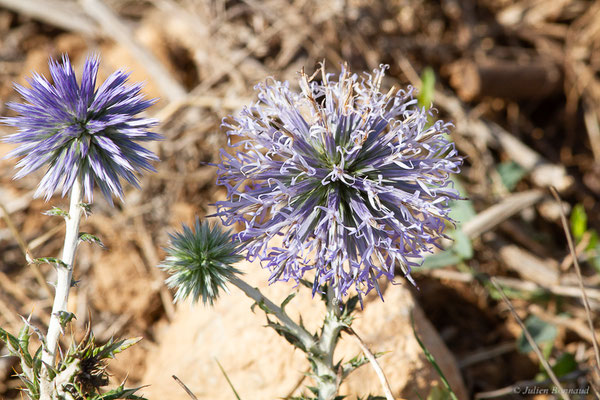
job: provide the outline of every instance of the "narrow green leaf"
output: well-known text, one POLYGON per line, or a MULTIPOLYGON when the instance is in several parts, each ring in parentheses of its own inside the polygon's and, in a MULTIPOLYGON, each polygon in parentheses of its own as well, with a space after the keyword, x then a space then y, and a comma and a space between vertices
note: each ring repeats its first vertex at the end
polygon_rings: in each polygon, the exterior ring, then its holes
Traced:
MULTIPOLYGON (((600 240, 598 233, 594 230, 590 230, 590 237, 588 245, 586 249, 587 250, 598 250, 600 245, 600 240)), ((600 253, 597 254, 600 255, 600 253)))
POLYGON ((357 295, 350 297, 347 302, 343 305, 343 314, 346 315, 350 315, 353 313, 357 306, 360 300, 358 295, 357 295))
POLYGON ((290 344, 304 352, 307 351, 306 350, 301 340, 298 339, 286 326, 273 322, 268 319, 267 326, 273 329, 281 336, 289 342, 290 344))
POLYGON ((413 315, 411 313, 411 323, 414 336, 419 346, 420 346, 429 362, 430 362, 437 372, 444 386, 448 392, 451 400, 459 400, 455 394, 452 390, 445 376, 441 370, 434 357, 425 346, 422 342, 417 334, 415 326, 414 319, 413 315))
POLYGON ((53 208, 49 210, 42 213, 43 215, 52 216, 59 216, 65 218, 66 218, 69 216, 68 212, 61 209, 57 207, 53 207, 53 208))
POLYGON ((87 400, 109 400, 126 399, 147 400, 143 397, 135 395, 135 393, 143 387, 131 388, 126 390, 123 385, 122 385, 117 388, 109 391, 105 393, 96 395, 96 396, 86 399, 87 400))
POLYGON ((94 357, 95 355, 101 359, 108 358, 114 358, 115 355, 123 351, 139 342, 143 337, 136 337, 134 338, 124 339, 115 341, 111 338, 105 345, 95 348, 92 353, 94 357))
POLYGON ((418 106, 428 109, 432 106, 434 95, 434 91, 436 78, 433 69, 430 67, 426 67, 423 71, 421 77, 421 85, 418 96, 418 106))
POLYGON ((216 357, 215 360, 219 368, 223 374, 228 384, 232 390, 237 400, 241 400, 241 399, 234 386, 233 385, 226 372, 216 357))
POLYGON ((584 208, 582 204, 578 204, 573 207, 571 212, 570 219, 571 230, 574 237, 576 241, 580 241, 584 234, 587 230, 587 215, 584 208))
POLYGON ((92 244, 96 244, 102 248, 104 249, 106 248, 102 241, 96 236, 88 233, 83 232, 79 234, 79 241, 82 242, 87 242, 92 244))
POLYGON ((4 342, 5 343, 10 354, 14 356, 19 356, 19 352, 20 346, 19 340, 14 336, 6 331, 4 329, 0 328, 0 340, 4 342))
POLYGON ((29 351, 29 340, 31 336, 30 330, 28 325, 24 323, 24 325, 20 332, 18 337, 19 343, 20 348, 22 353, 21 357, 23 362, 25 363, 27 367, 31 368, 33 363, 33 359, 29 351))
POLYGON ((286 305, 296 296, 296 293, 294 292, 289 295, 284 300, 281 304, 281 309, 284 310, 285 310, 286 305))
POLYGON ((56 267, 60 266, 66 268, 68 268, 68 264, 57 258, 51 257, 40 257, 42 258, 38 258, 34 259, 34 263, 37 264, 50 264, 55 266, 56 267))
POLYGON ((445 388, 437 385, 432 387, 431 388, 429 395, 427 396, 427 400, 448 400, 452 399, 450 392, 445 388))

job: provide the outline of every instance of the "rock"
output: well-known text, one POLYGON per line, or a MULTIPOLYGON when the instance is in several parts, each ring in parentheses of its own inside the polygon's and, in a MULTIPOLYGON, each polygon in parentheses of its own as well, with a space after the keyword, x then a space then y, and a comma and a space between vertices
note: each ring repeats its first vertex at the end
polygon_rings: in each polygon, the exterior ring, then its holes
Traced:
MULTIPOLYGON (((303 353, 295 349, 271 329, 264 327, 266 320, 263 312, 258 308, 251 312, 252 301, 236 288, 231 286, 229 294, 223 293, 213 307, 185 304, 179 305, 175 319, 158 334, 159 345, 149 353, 146 373, 142 383, 151 385, 142 392, 150 399, 168 398, 174 400, 189 400, 188 396, 171 377, 176 374, 199 399, 232 399, 233 394, 217 364, 217 359, 242 399, 272 399, 283 398, 291 393, 300 394, 300 389, 294 390, 309 367, 303 353)), ((453 357, 414 300, 408 288, 403 285, 388 285, 383 302, 375 296, 368 297, 363 311, 357 313, 353 327, 373 352, 387 352, 379 360, 395 395, 415 399, 415 392, 425 399, 431 387, 439 384, 439 377, 426 359, 413 334, 410 317, 412 311, 419 336, 436 359, 459 399, 468 397, 453 357)), ((310 331, 317 331, 325 311, 321 301, 311 297, 310 291, 305 288, 293 289, 293 284, 279 283, 269 286, 266 282, 268 273, 257 266, 246 262, 239 265, 246 272, 245 279, 278 304, 294 289, 299 293, 285 309, 296 321, 301 309, 304 323, 310 331)), ((341 394, 355 395, 382 394, 379 382, 370 365, 365 365, 351 375, 341 388, 341 394)), ((344 334, 336 352, 336 358, 347 360, 360 353, 359 345, 348 335, 344 334)), ((310 384, 310 378, 305 378, 300 387, 310 384)))

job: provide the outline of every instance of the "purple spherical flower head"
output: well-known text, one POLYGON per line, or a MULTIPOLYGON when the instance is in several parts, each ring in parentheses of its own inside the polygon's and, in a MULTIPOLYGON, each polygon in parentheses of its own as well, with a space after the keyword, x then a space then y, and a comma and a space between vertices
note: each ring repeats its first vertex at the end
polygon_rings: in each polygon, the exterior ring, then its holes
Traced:
POLYGON ((3 138, 7 142, 21 144, 6 157, 23 157, 16 165, 20 169, 15 176, 16 180, 48 164, 48 168, 38 187, 35 197, 43 195, 47 201, 61 186, 63 196, 69 191, 78 176, 82 180, 86 199, 92 201, 94 184, 98 186, 107 200, 112 204, 111 194, 123 199, 123 190, 120 177, 139 188, 138 179, 135 174, 146 170, 155 171, 150 162, 159 160, 153 153, 135 142, 142 141, 159 140, 161 136, 148 130, 158 123, 153 119, 135 117, 155 102, 146 98, 140 93, 142 84, 126 84, 129 73, 118 71, 114 73, 96 90, 96 80, 100 58, 93 56, 86 59, 80 85, 68 58, 65 54, 61 63, 51 58, 49 64, 53 85, 44 77, 36 73, 28 81, 30 89, 16 84, 16 89, 27 103, 9 103, 8 107, 17 112, 19 116, 1 119, 4 123, 18 128, 19 132, 3 138))
POLYGON ((233 156, 222 150, 217 182, 228 189, 228 200, 216 202, 218 214, 227 225, 241 222, 243 229, 236 237, 245 242, 249 259, 259 258, 272 272, 271 281, 294 279, 298 282, 308 270, 315 270, 314 291, 324 284, 331 284, 339 300, 354 286, 360 297, 374 288, 379 292, 377 280, 382 275, 393 281, 396 265, 410 278, 410 269, 422 262, 422 252, 429 251, 443 233, 448 217, 448 202, 459 197, 450 182, 450 173, 458 173, 462 160, 446 135, 451 125, 442 121, 429 122, 432 112, 418 107, 411 87, 406 91, 393 88, 387 93, 379 92, 386 66, 360 77, 343 67, 338 79, 322 70, 322 82, 314 81, 302 73, 300 79, 301 93, 291 90, 288 83, 269 80, 257 86, 259 103, 243 110, 240 115, 224 123, 231 146, 239 149, 233 156), (281 245, 269 245, 270 240, 281 235, 281 245))

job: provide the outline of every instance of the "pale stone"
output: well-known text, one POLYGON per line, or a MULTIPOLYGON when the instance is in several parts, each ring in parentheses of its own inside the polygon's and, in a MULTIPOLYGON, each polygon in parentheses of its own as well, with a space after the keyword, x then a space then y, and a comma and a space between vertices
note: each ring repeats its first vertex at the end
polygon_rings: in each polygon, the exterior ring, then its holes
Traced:
MULTIPOLYGON (((271 329, 264 327, 266 320, 263 311, 256 307, 253 314, 249 307, 254 303, 235 287, 230 287, 230 294, 223 293, 214 307, 179 305, 175 319, 159 333, 159 347, 149 352, 147 371, 143 382, 151 385, 142 392, 150 399, 189 400, 188 396, 171 377, 176 374, 200 399, 232 399, 234 396, 217 364, 218 359, 241 398, 246 400, 283 398, 291 393, 308 370, 309 366, 302 352, 294 349, 290 344, 271 329)), ((415 302, 409 290, 404 285, 388 285, 383 302, 375 296, 369 296, 363 311, 357 313, 353 327, 373 352, 387 352, 379 360, 395 396, 415 399, 415 392, 426 398, 431 386, 439 384, 439 378, 415 340, 409 315, 413 313, 417 332, 444 372, 459 399, 466 399, 467 395, 453 357, 415 302)), ((317 330, 324 314, 324 308, 320 299, 312 298, 309 290, 302 287, 285 310, 296 320, 301 309, 304 323, 312 333, 317 330)), ((293 284, 279 283, 270 286, 266 283, 268 272, 255 265, 241 263, 240 268, 247 273, 244 278, 278 304, 293 290, 293 284)), ((341 388, 341 393, 357 395, 382 394, 380 383, 370 365, 365 365, 351 375, 341 388)), ((345 333, 336 351, 336 358, 347 360, 360 353, 357 341, 345 333)), ((311 383, 307 377, 300 387, 311 383)))

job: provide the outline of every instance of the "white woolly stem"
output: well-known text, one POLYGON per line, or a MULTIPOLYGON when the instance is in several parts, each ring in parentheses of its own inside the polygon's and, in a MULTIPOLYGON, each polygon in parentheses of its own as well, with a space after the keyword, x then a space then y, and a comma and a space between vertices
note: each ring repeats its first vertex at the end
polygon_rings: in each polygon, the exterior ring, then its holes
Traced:
POLYGON ((62 329, 58 316, 61 311, 67 311, 68 298, 71 285, 75 255, 79 240, 79 227, 83 210, 81 204, 83 200, 83 186, 81 178, 78 176, 71 189, 69 214, 66 220, 66 228, 64 246, 61 260, 66 265, 57 265, 57 277, 54 300, 50 322, 46 338, 46 348, 41 359, 48 365, 53 366, 55 362, 58 344, 62 329))
POLYGON ((321 336, 318 341, 304 328, 292 320, 282 309, 267 298, 258 290, 234 275, 229 281, 257 303, 261 303, 278 319, 280 323, 288 329, 290 333, 300 341, 306 350, 307 357, 314 363, 314 377, 317 383, 319 400, 333 400, 337 394, 340 382, 340 377, 333 364, 333 357, 340 330, 345 326, 340 320, 340 311, 332 289, 328 294, 328 309, 323 326, 321 336))
POLYGON ((318 388, 318 400, 331 400, 336 397, 341 381, 340 371, 337 371, 334 365, 333 356, 338 342, 340 331, 346 326, 340 319, 341 314, 339 304, 335 295, 335 290, 330 284, 327 288, 327 313, 324 320, 318 346, 319 350, 319 356, 313 356, 312 359, 316 367, 316 376, 318 388))

